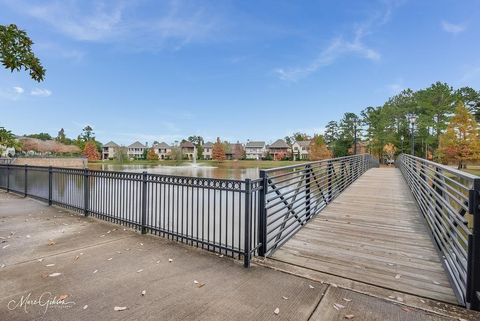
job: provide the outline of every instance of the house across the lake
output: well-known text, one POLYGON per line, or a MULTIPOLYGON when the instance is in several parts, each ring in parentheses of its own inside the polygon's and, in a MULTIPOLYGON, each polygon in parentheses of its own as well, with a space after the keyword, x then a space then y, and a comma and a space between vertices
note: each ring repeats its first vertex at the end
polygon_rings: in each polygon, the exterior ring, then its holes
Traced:
POLYGON ((282 160, 289 156, 291 152, 291 149, 289 145, 282 139, 278 139, 277 141, 268 146, 268 152, 274 160, 282 160))
POLYGON ((112 141, 110 141, 102 146, 102 159, 104 160, 109 159, 113 159, 115 156, 116 151, 117 151, 120 146, 114 142, 112 141))
POLYGON ((212 142, 208 142, 203 145, 203 158, 206 160, 211 160, 212 158, 213 143, 212 142))
POLYGON ((147 148, 147 146, 140 143, 140 142, 137 141, 127 147, 127 154, 129 158, 138 159, 139 159, 143 158, 144 152, 147 148))
POLYGON ((183 141, 180 145, 181 150, 182 154, 190 160, 192 160, 194 156, 195 150, 195 146, 192 142, 188 141, 183 141))
POLYGON ((293 160, 308 160, 309 158, 310 145, 310 141, 297 141, 292 144, 292 154, 293 160))
POLYGON ((164 142, 160 142, 162 143, 157 143, 152 146, 152 147, 160 160, 164 160, 168 158, 171 152, 172 149, 173 148, 164 142))
POLYGON ((264 141, 249 141, 245 146, 245 151, 246 159, 256 160, 260 160, 265 157, 266 151, 266 145, 264 141))

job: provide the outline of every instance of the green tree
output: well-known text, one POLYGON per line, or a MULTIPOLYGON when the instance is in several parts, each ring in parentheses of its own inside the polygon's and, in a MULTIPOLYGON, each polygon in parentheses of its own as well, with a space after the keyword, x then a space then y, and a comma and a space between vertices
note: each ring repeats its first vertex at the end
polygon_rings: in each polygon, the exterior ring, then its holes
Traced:
POLYGON ((52 140, 53 139, 50 134, 46 133, 38 133, 40 134, 36 134, 24 135, 27 137, 39 139, 44 141, 48 140, 52 140))
POLYGON ((475 117, 476 121, 479 122, 480 120, 480 91, 475 91, 473 88, 469 87, 464 87, 457 89, 454 94, 455 98, 463 102, 469 110, 475 117))
POLYGON ((58 133, 56 139, 58 141, 62 143, 65 143, 66 141, 66 137, 65 132, 63 128, 61 128, 58 133))
POLYGON ((0 147, 5 148, 13 148, 18 149, 22 146, 11 131, 4 128, 5 127, 0 127, 0 147))
POLYGON ((19 71, 23 69, 29 72, 31 78, 38 82, 43 81, 46 71, 39 60, 35 55, 32 50, 33 41, 30 39, 25 31, 20 29, 14 24, 8 25, 0 25, 0 61, 4 67, 12 72, 15 71, 19 71))
POLYGON ((187 138, 187 141, 189 141, 195 145, 197 153, 197 158, 199 159, 203 159, 203 155, 204 147, 203 149, 204 140, 202 136, 192 135, 187 138))

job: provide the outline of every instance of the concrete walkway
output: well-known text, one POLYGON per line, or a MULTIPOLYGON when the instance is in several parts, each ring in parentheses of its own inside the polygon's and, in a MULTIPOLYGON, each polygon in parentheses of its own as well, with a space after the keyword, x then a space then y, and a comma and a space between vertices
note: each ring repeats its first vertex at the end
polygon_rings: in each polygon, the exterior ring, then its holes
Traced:
POLYGON ((0 320, 343 320, 347 317, 355 320, 480 320, 479 315, 445 304, 430 304, 417 308, 332 285, 258 266, 246 270, 239 262, 157 237, 143 236, 118 226, 92 219, 32 200, 0 192, 0 320), (126 308, 122 311, 115 311, 115 307, 126 308))

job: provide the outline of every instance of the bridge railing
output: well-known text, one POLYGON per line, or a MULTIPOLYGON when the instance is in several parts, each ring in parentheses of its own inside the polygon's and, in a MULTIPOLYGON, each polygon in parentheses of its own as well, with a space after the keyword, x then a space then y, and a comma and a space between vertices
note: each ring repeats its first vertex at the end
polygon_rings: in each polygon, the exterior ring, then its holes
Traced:
POLYGON ((227 256, 243 259, 245 266, 249 266, 251 257, 258 251, 258 199, 262 187, 259 179, 232 180, 163 175, 144 173, 119 172, 36 166, 0 165, 0 189, 30 197, 79 212, 86 216, 90 216, 130 227, 139 231, 158 235, 227 256))
POLYGON ((472 309, 480 309, 480 177, 443 165, 410 155, 403 154, 398 157, 396 162, 412 192, 425 219, 435 241, 443 256, 444 263, 459 301, 472 309))
POLYGON ((366 171, 370 168, 379 166, 378 161, 368 154, 357 155, 330 159, 259 171, 263 191, 260 195, 259 202, 260 219, 259 224, 259 256, 269 256, 290 238, 299 229, 324 208, 337 196, 366 171))

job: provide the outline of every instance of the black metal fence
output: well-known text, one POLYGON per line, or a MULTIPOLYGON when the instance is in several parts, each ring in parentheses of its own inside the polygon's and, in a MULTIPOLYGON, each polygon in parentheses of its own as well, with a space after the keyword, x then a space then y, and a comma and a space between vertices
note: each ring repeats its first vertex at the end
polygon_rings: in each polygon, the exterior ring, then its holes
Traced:
POLYGON ((249 265, 251 257, 257 250, 258 201, 260 188, 260 179, 228 180, 175 176, 133 173, 32 166, 0 165, 0 188, 64 207, 108 221, 128 226, 144 233, 151 233, 228 256, 243 258, 245 266, 249 265))
POLYGON ((443 259, 459 301, 468 307, 476 310, 480 309, 480 177, 423 159, 414 156, 402 154, 397 158, 397 165, 400 169, 412 192, 427 222, 435 241, 443 255, 443 259))
POLYGON ((260 214, 261 218, 259 235, 261 245, 259 251, 259 256, 270 255, 293 235, 304 225, 324 208, 337 196, 366 171, 371 168, 379 166, 378 161, 369 155, 364 154, 305 163, 304 164, 259 171, 264 192, 260 194, 260 214))
POLYGON ((368 155, 351 156, 265 170, 260 170, 260 179, 230 180, 137 173, 34 166, 0 165, 0 188, 34 198, 104 220, 127 226, 145 233, 151 233, 228 256, 242 259, 247 268, 253 255, 268 256, 311 218, 317 214, 350 184, 371 167, 378 166, 378 162, 368 155))

